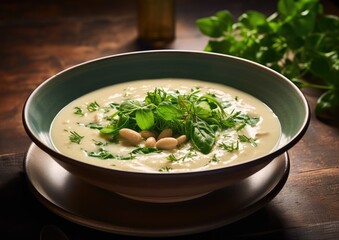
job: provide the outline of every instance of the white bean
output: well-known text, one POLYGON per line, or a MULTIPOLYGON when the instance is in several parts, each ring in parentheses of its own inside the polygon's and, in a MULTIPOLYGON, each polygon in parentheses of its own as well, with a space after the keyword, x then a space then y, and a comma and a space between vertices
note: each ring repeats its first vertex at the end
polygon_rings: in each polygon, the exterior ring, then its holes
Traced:
POLYGON ((151 131, 144 130, 140 132, 141 136, 145 139, 147 139, 151 137, 156 138, 156 134, 155 133, 151 131))
POLYGON ((168 150, 176 148, 176 147, 178 143, 177 139, 176 139, 172 137, 167 137, 163 138, 157 141, 155 147, 156 145, 156 148, 163 150, 168 150))
POLYGON ((125 139, 126 140, 132 145, 136 145, 140 143, 142 139, 141 135, 137 132, 131 129, 125 128, 121 128, 123 129, 119 130, 119 135, 125 139))
POLYGON ((187 136, 186 135, 182 135, 178 137, 177 136, 178 145, 180 145, 186 143, 187 139, 187 136))
POLYGON ((145 147, 150 148, 154 148, 156 144, 156 139, 154 137, 150 137, 146 139, 145 143, 145 147))
POLYGON ((170 137, 172 137, 173 132, 172 129, 165 129, 159 134, 158 139, 159 140, 163 138, 170 137))

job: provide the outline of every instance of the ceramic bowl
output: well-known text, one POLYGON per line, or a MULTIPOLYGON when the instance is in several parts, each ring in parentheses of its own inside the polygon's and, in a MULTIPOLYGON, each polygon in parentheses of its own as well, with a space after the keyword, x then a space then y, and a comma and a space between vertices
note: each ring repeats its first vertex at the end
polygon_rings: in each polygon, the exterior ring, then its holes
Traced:
POLYGON ((65 70, 48 79, 35 89, 26 101, 23 111, 23 121, 26 132, 36 145, 56 160, 61 166, 74 175, 98 187, 140 200, 155 202, 168 202, 186 200, 200 196, 238 182, 263 168, 275 158, 288 150, 300 140, 308 127, 310 116, 308 104, 305 98, 298 88, 283 76, 265 67, 250 61, 235 57, 219 54, 203 52, 168 50, 156 50, 121 54, 97 59, 83 63, 65 70), (56 114, 66 105, 73 100, 87 93, 100 88, 118 83, 143 79, 152 79, 155 78, 184 78, 215 82, 227 85, 236 88, 252 95, 268 105, 273 110, 280 120, 282 131, 282 136, 275 150, 259 158, 243 163, 218 169, 183 173, 151 173, 129 172, 104 168, 92 165, 72 159, 60 153, 54 149, 50 136, 50 126, 56 114))

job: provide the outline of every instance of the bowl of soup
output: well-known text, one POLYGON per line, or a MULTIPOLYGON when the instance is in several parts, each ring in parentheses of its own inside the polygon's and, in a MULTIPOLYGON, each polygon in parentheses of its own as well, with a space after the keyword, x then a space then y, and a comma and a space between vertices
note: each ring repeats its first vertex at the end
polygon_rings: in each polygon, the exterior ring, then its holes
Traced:
POLYGON ((138 200, 154 202, 172 202, 197 198, 245 179, 263 168, 273 160, 294 146, 302 137, 308 127, 310 116, 307 101, 299 89, 283 76, 268 68, 247 60, 227 55, 194 51, 164 50, 156 50, 121 54, 95 59, 64 70, 48 79, 35 89, 26 101, 23 111, 23 121, 26 132, 36 145, 72 174, 95 186, 138 200))

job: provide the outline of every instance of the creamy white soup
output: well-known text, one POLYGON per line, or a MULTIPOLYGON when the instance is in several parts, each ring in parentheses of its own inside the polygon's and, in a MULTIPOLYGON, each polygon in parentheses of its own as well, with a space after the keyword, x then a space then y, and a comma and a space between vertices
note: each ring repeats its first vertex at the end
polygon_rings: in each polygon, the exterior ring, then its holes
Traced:
POLYGON ((104 167, 126 171, 147 172, 182 172, 208 170, 236 164, 257 158, 273 150, 278 143, 281 133, 279 120, 269 107, 255 97, 233 88, 219 84, 187 79, 158 79, 154 80, 142 80, 118 84, 91 92, 75 100, 62 109, 55 118, 51 127, 51 139, 56 149, 63 154, 83 162, 104 167))

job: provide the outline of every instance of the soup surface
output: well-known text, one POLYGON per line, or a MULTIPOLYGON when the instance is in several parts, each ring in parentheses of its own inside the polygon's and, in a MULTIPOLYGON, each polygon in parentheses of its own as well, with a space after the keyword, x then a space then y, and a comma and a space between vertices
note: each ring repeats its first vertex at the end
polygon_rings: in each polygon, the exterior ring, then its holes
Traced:
POLYGON ((251 160, 272 151, 278 143, 281 133, 280 124, 277 117, 268 106, 252 96, 236 89, 219 84, 187 79, 157 79, 155 80, 142 80, 114 85, 91 92, 75 100, 62 109, 55 118, 52 124, 50 134, 55 148, 63 154, 83 162, 104 167, 127 171, 148 172, 179 172, 198 171, 219 168, 251 160), (141 140, 132 141, 129 130, 133 130, 132 134, 144 133, 154 137, 153 141, 159 145, 148 144, 148 136, 142 135, 141 140), (158 144, 159 134, 164 130, 170 132, 163 144, 158 144), (122 132, 127 129, 127 136, 122 132))

